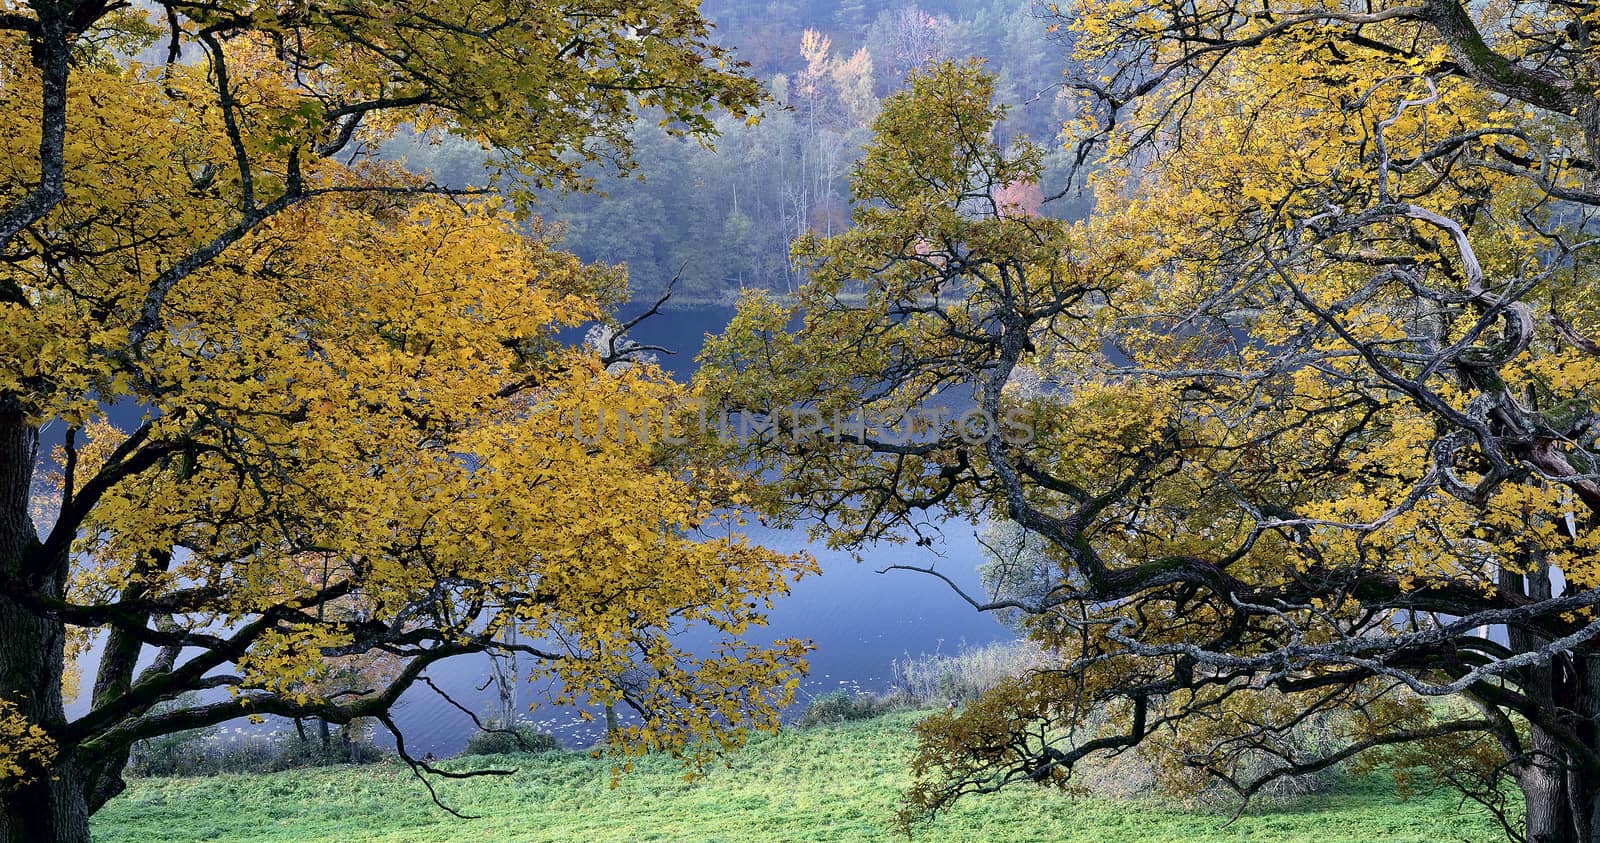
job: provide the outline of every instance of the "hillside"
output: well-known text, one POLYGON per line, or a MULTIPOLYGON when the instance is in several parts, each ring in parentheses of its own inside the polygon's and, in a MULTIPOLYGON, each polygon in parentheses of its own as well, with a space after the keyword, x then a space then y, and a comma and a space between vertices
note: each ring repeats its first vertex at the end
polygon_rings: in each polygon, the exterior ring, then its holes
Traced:
MULTIPOLYGON (((516 776, 440 783, 440 794, 452 805, 481 819, 459 821, 436 809, 402 765, 334 768, 279 774, 136 781, 94 819, 95 840, 107 843, 236 841, 416 843, 453 840, 516 843, 539 841, 897 841, 889 825, 898 793, 907 784, 906 763, 914 714, 896 714, 868 722, 766 736, 703 780, 688 784, 670 759, 648 759, 614 791, 609 786, 608 764, 574 752, 488 760, 520 769, 516 776)), ((1191 813, 1149 804, 1072 797, 1028 789, 971 801, 920 836, 923 840, 1189 843, 1244 840, 1307 843, 1486 841, 1499 838, 1487 820, 1445 792, 1401 800, 1383 778, 1348 782, 1339 795, 1306 798, 1253 811, 1227 827, 1225 814, 1191 813)))
MULTIPOLYGON (((676 276, 677 301, 725 302, 747 287, 792 294, 804 276, 789 259, 789 242, 808 231, 831 235, 849 226, 849 173, 868 140, 883 98, 900 89, 911 69, 942 61, 981 58, 997 78, 996 96, 1011 109, 996 133, 1006 141, 1029 137, 1050 149, 1038 196, 1030 192, 1030 207, 1052 216, 1075 217, 1087 211, 1086 199, 1077 193, 1040 206, 1043 195, 1062 192, 1073 157, 1056 138, 1069 114, 1058 101, 1057 88, 1068 65, 1069 47, 1049 32, 1040 7, 1012 0, 799 0, 713 0, 703 5, 721 43, 731 47, 772 96, 757 126, 729 117, 719 119, 716 147, 663 132, 659 114, 647 111, 631 133, 639 179, 617 177, 607 166, 591 168, 598 191, 585 194, 545 193, 541 215, 563 227, 565 246, 585 260, 627 264, 631 289, 639 300, 650 301, 676 276)), ((386 152, 455 186, 484 182, 484 150, 463 140, 398 138, 386 152)))

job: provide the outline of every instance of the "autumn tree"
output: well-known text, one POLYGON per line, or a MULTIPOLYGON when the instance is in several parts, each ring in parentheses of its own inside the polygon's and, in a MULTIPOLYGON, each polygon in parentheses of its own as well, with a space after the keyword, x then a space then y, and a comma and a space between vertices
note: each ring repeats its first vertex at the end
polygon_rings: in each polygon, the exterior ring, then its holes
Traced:
POLYGON ((87 841, 87 816, 122 789, 121 772, 133 741, 248 716, 392 721, 389 707, 440 659, 512 648, 572 699, 612 700, 615 674, 641 663, 650 679, 629 696, 645 713, 618 751, 708 752, 774 720, 792 690, 801 644, 747 645, 744 635, 808 562, 752 548, 721 522, 741 493, 725 473, 658 452, 636 432, 580 442, 573 429, 601 411, 664 414, 679 390, 652 365, 608 368, 608 355, 562 343, 558 334, 606 316, 621 294, 621 273, 564 255, 520 201, 537 187, 581 185, 585 162, 627 163, 626 127, 636 108, 655 108, 672 131, 708 137, 716 111, 745 115, 760 98, 689 2, 209 2, 110 3, 99 0, 0 3, 0 842, 87 841), (491 150, 500 198, 446 190, 370 153, 400 129, 459 136, 491 150), (68 719, 61 689, 75 682, 72 658, 98 647, 98 670, 81 683, 88 710, 68 719), (685 653, 672 636, 691 623, 720 632, 718 648, 685 653), (332 674, 366 657, 388 664, 353 681, 332 674))
POLYGON ((1080 761, 1137 749, 1162 761, 1162 782, 1180 790, 1220 781, 1246 800, 1273 780, 1352 762, 1422 763, 1499 814, 1517 841, 1600 840, 1600 593, 1600 484, 1594 390, 1600 384, 1594 268, 1594 8, 1557 4, 1271 5, 1086 0, 1061 11, 1060 29, 1083 63, 1081 136, 1097 211, 1081 225, 1007 211, 997 189, 1037 178, 1041 149, 996 144, 992 83, 979 66, 942 66, 887 102, 855 181, 854 229, 833 238, 802 238, 794 251, 813 276, 797 305, 753 297, 708 352, 698 388, 724 410, 770 420, 767 434, 724 445, 776 480, 759 500, 774 517, 811 522, 838 544, 920 539, 932 513, 1013 522, 1047 569, 1048 583, 998 598, 963 594, 978 609, 1018 613, 1053 662, 923 726, 905 822, 924 821, 958 798, 1020 782, 1066 782, 1080 761), (1313 721, 1332 730, 1334 745, 1308 748, 1294 734, 1313 721), (864 281, 865 299, 839 292, 864 281))

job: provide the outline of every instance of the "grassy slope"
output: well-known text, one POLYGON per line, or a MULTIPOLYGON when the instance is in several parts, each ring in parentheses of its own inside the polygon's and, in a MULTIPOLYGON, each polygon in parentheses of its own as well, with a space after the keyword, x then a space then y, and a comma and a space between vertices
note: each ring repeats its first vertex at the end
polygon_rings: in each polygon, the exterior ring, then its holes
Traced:
MULTIPOLYGON (((543 841, 719 841, 898 841, 888 825, 899 793, 907 784, 906 763, 914 714, 896 714, 865 723, 762 737, 724 768, 691 785, 671 759, 648 759, 615 790, 609 787, 609 764, 573 752, 491 760, 520 769, 515 776, 442 783, 439 791, 450 805, 483 818, 461 821, 436 810, 404 767, 331 768, 282 774, 138 781, 94 818, 95 839, 101 842, 257 841, 327 843, 472 840, 496 843, 543 841)), ((1242 840, 1296 843, 1491 841, 1499 838, 1487 820, 1444 793, 1401 802, 1380 778, 1354 783, 1338 796, 1314 797, 1251 812, 1225 828, 1223 815, 1187 813, 1158 805, 1075 798, 1031 788, 970 800, 919 837, 937 841, 1060 841, 1067 843, 1207 843, 1242 840)))

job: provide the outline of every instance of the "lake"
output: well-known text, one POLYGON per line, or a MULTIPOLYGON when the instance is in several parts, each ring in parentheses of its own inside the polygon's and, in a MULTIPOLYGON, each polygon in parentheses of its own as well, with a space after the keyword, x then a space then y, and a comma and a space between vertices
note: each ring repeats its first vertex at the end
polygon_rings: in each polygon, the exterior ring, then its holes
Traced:
MULTIPOLYGON (((933 565, 972 594, 981 591, 975 569, 980 555, 973 524, 948 520, 942 526, 942 538, 930 547, 911 544, 870 547, 862 552, 863 561, 809 541, 803 530, 780 530, 753 525, 746 532, 755 541, 778 551, 808 550, 818 561, 823 573, 803 579, 770 615, 770 626, 750 632, 752 642, 792 637, 812 640, 816 647, 808 659, 811 671, 798 696, 797 709, 814 697, 841 689, 879 691, 887 689, 894 660, 1012 638, 1013 634, 990 616, 978 613, 935 577, 908 571, 876 572, 889 564, 933 565)), ((394 715, 413 754, 453 755, 463 747, 474 728, 470 718, 423 684, 407 691, 394 715)), ((666 310, 641 324, 632 335, 641 342, 677 351, 659 361, 679 380, 689 377, 706 335, 720 331, 734 313, 731 307, 700 307, 666 310)), ((429 670, 429 677, 456 700, 480 715, 489 710, 495 691, 480 688, 488 674, 487 657, 459 657, 429 670)), ((582 720, 574 709, 539 706, 527 716, 540 728, 555 734, 570 746, 589 746, 602 734, 600 723, 582 720)), ((127 406, 109 409, 113 421, 128 430, 137 425, 141 410, 127 406)), ((535 703, 549 697, 549 688, 524 686, 520 700, 535 703)), ((47 429, 42 434, 44 454, 60 439, 61 430, 47 429)), ((99 653, 91 651, 83 662, 86 677, 92 677, 99 653)), ((87 700, 81 697, 68 707, 69 717, 86 712, 87 700)), ((285 723, 269 721, 265 728, 285 728, 285 723)), ((240 721, 226 726, 251 729, 240 721)))
MULTIPOLYGON (((991 616, 978 613, 936 578, 911 571, 877 572, 889 564, 932 565, 973 594, 981 591, 975 568, 981 556, 973 524, 949 520, 941 526, 942 540, 929 547, 888 544, 865 549, 860 563, 848 553, 828 550, 821 542, 809 542, 803 530, 779 530, 754 525, 747 531, 753 540, 778 551, 808 550, 818 561, 823 574, 804 579, 774 608, 768 628, 751 631, 751 641, 791 637, 810 639, 817 647, 807 658, 812 670, 802 686, 797 708, 811 698, 839 689, 881 691, 888 687, 894 660, 1012 638, 1013 634, 991 616)), ((720 331, 734 312, 730 307, 700 306, 665 310, 636 327, 632 335, 638 341, 676 351, 659 362, 679 380, 689 377, 706 335, 720 331)), ((445 756, 459 751, 474 728, 469 718, 426 686, 418 686, 403 697, 395 719, 405 733, 409 750, 445 756)), ((459 658, 429 670, 431 678, 460 703, 479 711, 488 710, 495 692, 478 689, 487 675, 487 658, 459 658)), ((539 706, 528 717, 572 746, 587 746, 600 736, 599 724, 582 720, 574 710, 539 706)), ((521 699, 534 703, 548 698, 549 689, 527 686, 521 699)), ((643 310, 636 307, 624 310, 624 316, 643 310)))

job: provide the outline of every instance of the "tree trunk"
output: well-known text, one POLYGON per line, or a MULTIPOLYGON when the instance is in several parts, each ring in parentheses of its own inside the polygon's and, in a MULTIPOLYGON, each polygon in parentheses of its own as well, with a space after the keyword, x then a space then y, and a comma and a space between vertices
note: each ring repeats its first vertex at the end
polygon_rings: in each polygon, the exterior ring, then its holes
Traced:
MULTIPOLYGON (((1520 678, 1526 693, 1548 719, 1563 724, 1582 745, 1565 744, 1536 722, 1531 722, 1524 757, 1516 767, 1516 780, 1523 793, 1525 810, 1524 839, 1529 843, 1600 843, 1600 776, 1582 757, 1587 749, 1591 758, 1600 744, 1600 655, 1579 651, 1562 653, 1549 662, 1529 666, 1520 678)), ((1502 570, 1499 584, 1508 593, 1525 595, 1537 601, 1551 600, 1554 591, 1550 570, 1541 552, 1534 550, 1528 555, 1529 576, 1502 570)), ((1515 652, 1532 652, 1549 644, 1548 639, 1527 629, 1514 626, 1507 629, 1508 643, 1515 652)))
MULTIPOLYGON (((1590 749, 1600 749, 1600 656, 1579 652, 1571 661, 1572 670, 1563 671, 1562 686, 1571 690, 1571 699, 1566 706, 1578 715, 1573 719, 1572 728, 1579 740, 1590 749)), ((1575 762, 1569 764, 1565 780, 1565 800, 1573 830, 1573 839, 1582 843, 1600 843, 1600 776, 1593 770, 1575 762)), ((1539 839, 1529 834, 1530 842, 1539 839)))
POLYGON ((1600 843, 1600 782, 1562 747, 1538 728, 1532 728, 1528 747, 1534 755, 1533 760, 1518 771, 1517 780, 1524 797, 1525 815, 1524 834, 1528 843, 1600 843))
POLYGON ((1536 758, 1519 772, 1517 779, 1524 796, 1525 810, 1525 835, 1528 843, 1590 843, 1590 837, 1579 835, 1575 813, 1569 799, 1565 752, 1553 741, 1535 728, 1529 746, 1536 758))
POLYGON ((88 806, 75 763, 68 757, 58 756, 50 770, 29 785, 6 793, 0 800, 0 843, 89 843, 88 806))
POLYGON ((621 728, 619 719, 614 704, 607 702, 604 706, 604 715, 606 727, 606 739, 611 742, 616 741, 620 734, 621 728))
MULTIPOLYGON (((60 734, 66 723, 61 688, 64 663, 65 628, 60 621, 42 618, 0 593, 0 697, 15 705, 24 717, 54 736, 60 734)), ((0 577, 9 589, 31 589, 57 598, 64 590, 66 567, 64 558, 42 571, 26 569, 29 558, 37 554, 39 543, 29 512, 29 497, 38 433, 15 407, 0 407, 0 577)), ((80 773, 70 748, 61 748, 49 769, 36 771, 29 785, 0 792, 0 843, 88 843, 88 805, 80 773)))

